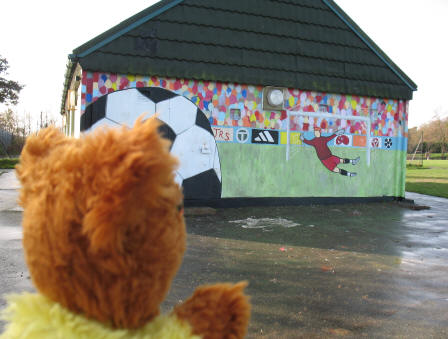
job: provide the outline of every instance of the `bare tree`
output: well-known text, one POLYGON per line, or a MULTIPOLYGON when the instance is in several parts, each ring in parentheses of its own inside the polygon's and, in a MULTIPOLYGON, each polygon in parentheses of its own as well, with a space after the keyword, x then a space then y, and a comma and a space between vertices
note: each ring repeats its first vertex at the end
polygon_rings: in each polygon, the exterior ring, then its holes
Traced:
POLYGON ((28 111, 27 113, 25 113, 24 121, 25 133, 26 136, 30 135, 32 131, 32 120, 31 115, 28 111))
POLYGON ((444 157, 447 151, 448 133, 448 117, 445 116, 447 112, 443 113, 439 108, 435 113, 431 120, 418 128, 418 133, 424 132, 425 138, 425 146, 427 152, 440 152, 442 157, 444 157))
POLYGON ((415 148, 416 148, 420 138, 421 132, 418 131, 418 127, 413 127, 408 130, 408 153, 410 153, 414 152, 415 148))
POLYGON ((9 157, 11 154, 16 155, 20 154, 28 134, 27 133, 26 125, 25 121, 21 121, 16 113, 12 109, 8 108, 5 112, 0 112, 0 143, 1 153, 5 154, 9 157))
POLYGON ((448 139, 448 118, 442 119, 441 115, 440 113, 436 113, 434 117, 435 128, 441 145, 441 157, 444 158, 446 151, 446 146, 448 139))

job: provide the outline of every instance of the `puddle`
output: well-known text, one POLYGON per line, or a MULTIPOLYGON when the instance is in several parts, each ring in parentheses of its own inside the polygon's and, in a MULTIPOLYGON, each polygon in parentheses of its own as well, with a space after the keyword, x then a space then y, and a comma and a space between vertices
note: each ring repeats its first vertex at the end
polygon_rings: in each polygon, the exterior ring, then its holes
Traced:
POLYGON ((240 220, 228 221, 231 223, 240 224, 242 228, 251 229, 262 229, 265 231, 272 231, 272 229, 276 227, 291 228, 301 226, 301 224, 292 221, 287 219, 281 218, 262 218, 258 219, 249 217, 245 219, 240 220))
POLYGON ((12 226, 0 226, 0 241, 17 240, 21 240, 22 238, 22 230, 20 227, 12 226))

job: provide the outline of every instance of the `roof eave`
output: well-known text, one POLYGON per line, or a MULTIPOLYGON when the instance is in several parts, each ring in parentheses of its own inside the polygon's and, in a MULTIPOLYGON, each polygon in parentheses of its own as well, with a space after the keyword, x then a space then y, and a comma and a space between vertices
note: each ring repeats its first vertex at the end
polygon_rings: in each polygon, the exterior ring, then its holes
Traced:
POLYGON ((65 72, 63 89, 61 105, 60 114, 63 115, 65 114, 65 105, 70 84, 77 65, 77 61, 74 59, 70 58, 70 54, 69 56, 69 60, 66 66, 66 72, 65 72))

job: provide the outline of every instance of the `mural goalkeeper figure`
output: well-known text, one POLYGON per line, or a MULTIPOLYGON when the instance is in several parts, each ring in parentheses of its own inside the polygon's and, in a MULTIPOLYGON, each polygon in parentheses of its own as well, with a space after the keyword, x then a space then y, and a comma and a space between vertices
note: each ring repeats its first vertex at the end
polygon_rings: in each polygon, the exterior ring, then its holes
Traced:
POLYGON ((360 159, 359 155, 356 159, 341 158, 334 155, 326 144, 337 136, 344 134, 344 130, 339 130, 335 133, 327 137, 321 136, 321 129, 318 127, 314 127, 314 134, 315 138, 309 140, 304 138, 304 137, 301 133, 300 138, 307 145, 313 146, 319 159, 326 168, 334 173, 338 173, 342 175, 352 177, 356 176, 356 172, 350 172, 336 167, 340 164, 349 164, 356 165, 360 159))

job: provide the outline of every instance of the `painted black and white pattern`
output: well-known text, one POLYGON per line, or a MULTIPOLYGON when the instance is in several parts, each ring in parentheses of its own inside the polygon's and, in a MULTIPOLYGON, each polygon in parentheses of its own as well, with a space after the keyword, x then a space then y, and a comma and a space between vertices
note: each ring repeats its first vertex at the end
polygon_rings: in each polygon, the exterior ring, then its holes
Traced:
POLYGON ((176 173, 176 182, 183 186, 185 199, 216 199, 221 197, 222 180, 219 155, 214 136, 209 121, 204 113, 194 104, 186 98, 165 89, 154 87, 128 89, 114 92, 101 97, 94 103, 88 106, 81 118, 81 131, 89 131, 102 126, 117 126, 126 125, 132 127, 139 116, 150 117, 157 113, 160 120, 164 123, 160 128, 161 134, 172 141, 171 151, 180 161, 180 165, 176 173))
POLYGON ((385 138, 384 143, 385 147, 388 149, 390 149, 392 146, 393 145, 392 138, 385 138))

